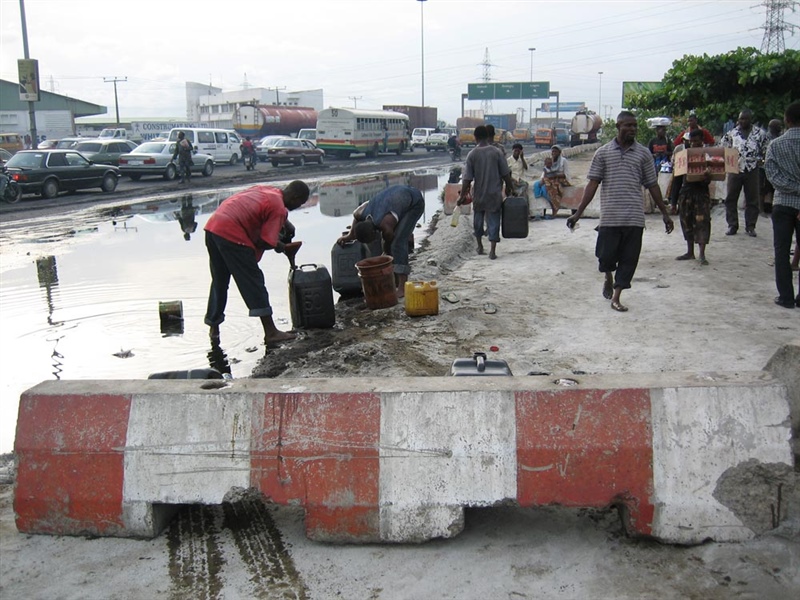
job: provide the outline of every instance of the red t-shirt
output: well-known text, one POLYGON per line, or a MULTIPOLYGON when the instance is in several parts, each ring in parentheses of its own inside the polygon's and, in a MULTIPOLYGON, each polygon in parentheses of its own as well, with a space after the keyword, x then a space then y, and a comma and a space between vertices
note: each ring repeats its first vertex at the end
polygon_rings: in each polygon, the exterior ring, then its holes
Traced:
POLYGON ((255 186, 227 198, 216 210, 209 219, 204 229, 234 243, 250 247, 254 249, 258 261, 264 253, 258 242, 262 241, 273 247, 277 245, 279 232, 287 220, 288 211, 283 202, 282 190, 265 186, 255 186))

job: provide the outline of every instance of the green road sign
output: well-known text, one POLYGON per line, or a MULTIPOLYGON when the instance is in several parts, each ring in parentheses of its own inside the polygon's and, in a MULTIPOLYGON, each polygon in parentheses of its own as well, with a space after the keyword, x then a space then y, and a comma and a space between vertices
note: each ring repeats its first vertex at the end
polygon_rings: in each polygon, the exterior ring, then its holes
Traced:
POLYGON ((486 83, 482 84, 468 84, 468 98, 471 100, 475 100, 494 99, 494 84, 490 83, 486 83))
POLYGON ((526 82, 521 84, 521 99, 538 99, 542 98, 546 99, 550 97, 550 86, 549 82, 526 82))
POLYGON ((472 83, 468 84, 468 100, 500 100, 507 99, 511 100, 549 98, 550 96, 550 82, 502 82, 500 83, 481 83, 483 84, 472 83))

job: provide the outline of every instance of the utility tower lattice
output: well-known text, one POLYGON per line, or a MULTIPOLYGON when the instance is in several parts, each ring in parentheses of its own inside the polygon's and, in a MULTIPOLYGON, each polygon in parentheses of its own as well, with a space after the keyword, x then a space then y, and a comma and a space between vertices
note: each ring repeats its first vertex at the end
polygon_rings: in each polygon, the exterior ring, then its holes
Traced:
POLYGON ((795 0, 764 0, 763 5, 767 7, 766 19, 764 27, 765 32, 762 41, 761 52, 765 54, 774 53, 781 53, 785 51, 784 34, 786 30, 792 31, 796 26, 785 22, 784 17, 784 10, 788 8, 794 12, 795 8, 799 3, 795 0))
MULTIPOLYGON (((484 60, 481 64, 483 68, 483 82, 488 84, 491 80, 491 66, 488 48, 486 48, 485 51, 484 60)), ((484 99, 481 103, 481 108, 484 115, 491 114, 493 111, 491 99, 484 99)))

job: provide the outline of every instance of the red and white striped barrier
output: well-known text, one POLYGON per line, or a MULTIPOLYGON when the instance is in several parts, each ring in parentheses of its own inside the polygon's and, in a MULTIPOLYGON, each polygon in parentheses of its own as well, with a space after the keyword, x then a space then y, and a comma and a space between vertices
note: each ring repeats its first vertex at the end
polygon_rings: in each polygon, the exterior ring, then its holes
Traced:
POLYGON ((15 448, 19 462, 14 506, 19 531, 33 533, 152 537, 165 526, 173 505, 191 503, 218 504, 232 488, 258 488, 269 501, 305 507, 307 536, 318 540, 360 542, 413 542, 456 535, 463 527, 463 507, 515 502, 526 508, 554 504, 577 507, 621 506, 629 532, 677 543, 744 540, 759 532, 748 515, 775 512, 762 497, 730 485, 730 474, 754 472, 760 464, 791 469, 789 410, 785 386, 766 372, 730 374, 668 374, 577 377, 579 384, 566 388, 549 378, 531 377, 291 380, 237 380, 220 389, 203 389, 204 381, 58 381, 42 383, 22 395, 15 448))

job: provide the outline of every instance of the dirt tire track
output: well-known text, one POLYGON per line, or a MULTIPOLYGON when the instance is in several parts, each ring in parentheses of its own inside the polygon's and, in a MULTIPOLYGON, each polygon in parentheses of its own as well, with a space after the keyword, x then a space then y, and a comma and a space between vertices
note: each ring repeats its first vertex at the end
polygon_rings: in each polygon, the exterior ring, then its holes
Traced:
POLYGON ((265 600, 306 600, 308 597, 306 588, 299 574, 267 507, 260 497, 247 497, 237 502, 224 502, 222 506, 225 518, 224 526, 232 534, 241 559, 248 568, 254 588, 254 597, 265 600))
POLYGON ((220 575, 225 562, 218 539, 224 515, 220 506, 191 505, 181 509, 172 522, 167 532, 169 552, 169 569, 172 582, 170 597, 174 600, 214 600, 223 598, 223 584, 220 575))

